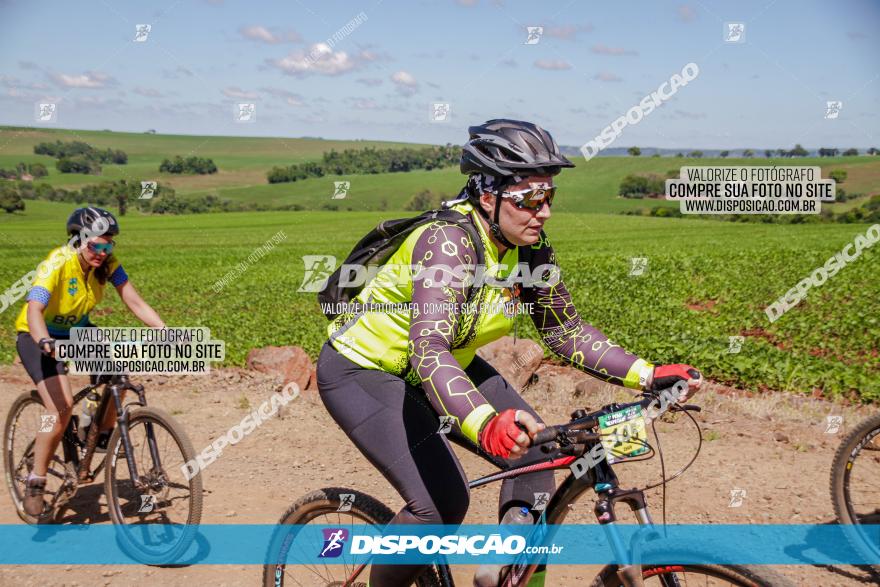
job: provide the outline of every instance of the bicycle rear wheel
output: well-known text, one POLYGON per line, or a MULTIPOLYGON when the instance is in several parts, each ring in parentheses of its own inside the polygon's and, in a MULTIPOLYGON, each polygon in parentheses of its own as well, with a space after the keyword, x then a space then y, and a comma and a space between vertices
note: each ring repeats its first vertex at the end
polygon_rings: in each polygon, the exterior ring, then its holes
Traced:
MULTIPOLYGON (((385 505, 368 495, 355 490, 333 487, 314 491, 297 500, 284 514, 279 522, 282 527, 277 530, 271 542, 267 560, 277 562, 264 565, 263 576, 263 587, 291 587, 307 585, 311 587, 341 587, 356 570, 357 566, 343 556, 331 559, 335 563, 320 565, 286 564, 298 529, 285 530, 282 526, 312 524, 342 528, 366 523, 383 526, 390 522, 394 514, 385 505), (343 508, 343 495, 353 496, 343 508)), ((434 567, 429 567, 416 582, 417 587, 439 587, 439 581, 434 567)), ((370 569, 367 565, 355 579, 351 587, 366 587, 370 569)))
POLYGON ((833 505, 840 524, 844 525, 845 533, 851 545, 867 558, 876 559, 880 554, 880 545, 868 539, 857 527, 862 524, 880 524, 880 437, 880 413, 860 423, 844 440, 836 452, 832 465, 830 486, 833 505))
POLYGON ((128 434, 139 477, 137 482, 131 478, 125 455, 120 426, 116 427, 108 443, 105 489, 111 520, 122 529, 118 536, 123 546, 130 555, 146 564, 173 564, 191 545, 201 518, 203 494, 201 471, 187 479, 182 470, 185 463, 195 458, 195 452, 190 441, 179 424, 163 410, 151 407, 141 407, 131 413, 128 424, 128 434), (155 461, 148 441, 150 428, 155 439, 159 460, 155 461))
MULTIPOLYGON (((10 408, 4 428, 3 447, 6 481, 17 515, 28 524, 50 523, 63 508, 62 504, 75 495, 78 484, 73 460, 82 456, 81 445, 75 435, 72 418, 48 465, 45 495, 49 504, 56 503, 57 511, 46 510, 42 516, 30 516, 24 511, 23 501, 27 476, 34 464, 34 448, 36 436, 48 415, 36 389, 18 396, 10 408), (65 451, 78 451, 77 455, 69 454, 65 455, 65 451)), ((103 455, 95 455, 92 461, 91 471, 94 476, 102 469, 104 461, 103 455)))

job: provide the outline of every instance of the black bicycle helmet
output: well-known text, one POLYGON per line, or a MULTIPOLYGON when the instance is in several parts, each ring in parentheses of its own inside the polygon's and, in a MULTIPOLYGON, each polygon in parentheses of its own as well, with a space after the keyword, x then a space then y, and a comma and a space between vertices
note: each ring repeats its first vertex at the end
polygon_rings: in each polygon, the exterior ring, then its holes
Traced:
POLYGON ((461 172, 468 175, 480 173, 498 178, 507 178, 516 175, 557 175, 563 167, 574 167, 573 163, 562 155, 557 144, 550 134, 537 125, 528 122, 506 119, 492 119, 481 125, 468 127, 470 138, 463 148, 460 163, 461 172))
POLYGON ((105 209, 93 207, 85 207, 74 210, 67 221, 67 234, 70 236, 75 236, 79 237, 84 231, 88 231, 92 236, 113 236, 118 235, 120 231, 118 223, 114 215, 105 209))
POLYGON ((501 197, 496 197, 493 218, 477 203, 483 190, 498 194, 505 186, 515 182, 515 176, 544 175, 556 175, 565 167, 574 167, 573 163, 562 155, 557 144, 550 134, 533 123, 508 119, 492 119, 482 125, 469 127, 470 140, 463 147, 460 163, 461 172, 471 176, 462 194, 472 202, 479 214, 485 218, 494 237, 504 246, 511 249, 516 247, 504 235, 499 225, 501 204, 501 197), (492 179, 492 187, 487 190, 482 178, 492 179))

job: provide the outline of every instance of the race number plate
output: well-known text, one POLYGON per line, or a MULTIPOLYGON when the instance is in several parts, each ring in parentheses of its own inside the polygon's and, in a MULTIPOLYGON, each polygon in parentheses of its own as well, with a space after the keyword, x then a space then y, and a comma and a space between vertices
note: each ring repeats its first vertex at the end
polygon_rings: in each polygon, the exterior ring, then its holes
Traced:
POLYGON ((625 409, 613 412, 599 417, 598 421, 602 444, 610 464, 646 453, 648 451, 645 419, 642 406, 632 406, 625 409))

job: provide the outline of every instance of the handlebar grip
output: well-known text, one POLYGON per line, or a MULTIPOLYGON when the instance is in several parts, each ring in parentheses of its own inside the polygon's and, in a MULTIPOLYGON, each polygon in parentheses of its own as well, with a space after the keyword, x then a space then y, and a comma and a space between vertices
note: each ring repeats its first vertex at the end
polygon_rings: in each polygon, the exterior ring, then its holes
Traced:
POLYGON ((555 442, 558 434, 558 429, 554 426, 550 426, 538 432, 531 445, 536 446, 555 442))

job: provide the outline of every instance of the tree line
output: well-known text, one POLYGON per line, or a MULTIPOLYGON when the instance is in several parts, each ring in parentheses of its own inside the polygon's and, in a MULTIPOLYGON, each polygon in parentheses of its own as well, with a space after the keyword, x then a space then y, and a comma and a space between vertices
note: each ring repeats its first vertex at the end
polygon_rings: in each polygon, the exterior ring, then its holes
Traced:
POLYGON ((34 153, 40 155, 46 155, 56 158, 56 168, 62 173, 74 173, 93 174, 97 175, 101 173, 101 163, 127 165, 128 158, 124 151, 117 149, 97 149, 83 141, 71 141, 63 142, 59 140, 54 142, 43 142, 34 146, 34 153))
POLYGON ((404 172, 420 169, 429 170, 459 164, 460 148, 448 144, 444 146, 422 148, 382 149, 369 148, 363 149, 347 149, 340 152, 333 150, 324 153, 320 162, 308 162, 282 167, 273 167, 267 175, 269 183, 293 182, 313 177, 322 177, 326 175, 369 174, 404 172))
MULTIPOLYGON (((807 157, 811 153, 799 144, 797 144, 791 150, 781 149, 776 150, 768 149, 763 151, 765 158, 771 158, 775 156, 784 158, 801 157, 807 157)), ((851 148, 847 149, 842 152, 836 148, 823 148, 818 149, 817 153, 819 157, 835 157, 842 154, 842 156, 856 156, 860 154, 858 148, 851 148)), ((682 152, 678 152, 675 156, 677 158, 702 158, 705 153, 701 150, 693 150, 686 155, 682 152)), ((634 146, 627 149, 629 155, 635 157, 641 156, 642 152, 640 147, 634 146)), ((755 151, 751 149, 744 149, 740 156, 744 158, 751 158, 755 157, 755 151)), ((877 148, 871 147, 864 152, 868 155, 878 155, 880 152, 877 148)), ((721 150, 718 155, 721 159, 729 157, 731 152, 728 150, 721 150)), ((660 157, 659 153, 655 153, 652 157, 660 157)))
POLYGON ((211 159, 194 156, 184 158, 180 156, 176 156, 172 159, 164 159, 160 165, 159 170, 161 172, 176 174, 212 174, 218 171, 216 164, 211 159))

